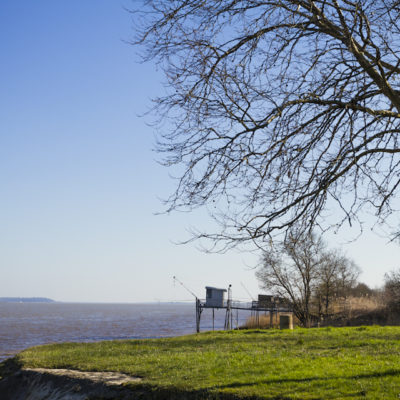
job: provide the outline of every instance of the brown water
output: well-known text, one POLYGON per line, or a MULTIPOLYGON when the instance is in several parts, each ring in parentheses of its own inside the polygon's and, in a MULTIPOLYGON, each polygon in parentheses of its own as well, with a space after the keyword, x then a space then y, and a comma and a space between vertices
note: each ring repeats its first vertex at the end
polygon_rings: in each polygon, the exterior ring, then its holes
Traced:
MULTIPOLYGON (((154 304, 95 304, 73 303, 0 303, 0 361, 17 353, 29 347, 42 344, 71 341, 76 342, 141 338, 153 338, 175 336, 195 333, 195 303, 181 304, 170 304, 166 303, 154 304)), ((202 315, 201 330, 212 330, 211 310, 205 310, 202 315)), ((223 329, 225 314, 223 310, 219 310, 215 315, 215 329, 223 329)), ((239 316, 239 324, 245 320, 248 315, 239 316)))

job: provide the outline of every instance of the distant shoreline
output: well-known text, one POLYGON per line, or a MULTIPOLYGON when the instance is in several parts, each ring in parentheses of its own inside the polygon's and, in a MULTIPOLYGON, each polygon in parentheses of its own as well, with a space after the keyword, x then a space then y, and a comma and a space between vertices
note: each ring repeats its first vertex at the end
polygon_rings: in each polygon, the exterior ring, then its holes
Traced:
POLYGON ((38 297, 0 297, 0 303, 54 303, 57 301, 48 298, 38 297))
POLYGON ((0 297, 0 303, 45 303, 68 304, 82 304, 105 305, 158 305, 162 306, 167 305, 191 305, 195 304, 194 300, 182 301, 149 301, 127 302, 121 302, 119 301, 115 302, 93 301, 60 301, 47 298, 42 298, 36 297, 32 298, 16 297, 0 297))

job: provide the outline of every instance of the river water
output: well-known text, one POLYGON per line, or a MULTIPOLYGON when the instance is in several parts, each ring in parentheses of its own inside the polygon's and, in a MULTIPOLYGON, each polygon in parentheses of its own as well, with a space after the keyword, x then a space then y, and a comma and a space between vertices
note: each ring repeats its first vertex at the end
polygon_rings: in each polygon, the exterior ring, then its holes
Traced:
MULTIPOLYGON (((85 342, 105 340, 153 338, 177 336, 195 333, 195 307, 194 303, 120 304, 76 303, 0 303, 0 362, 26 348, 37 345, 61 342, 85 342)), ((212 315, 211 310, 204 310, 201 320, 201 330, 212 330, 212 315)), ((225 310, 216 310, 215 315, 215 329, 223 329, 225 314, 225 310)), ((242 324, 249 315, 245 313, 238 315, 237 324, 242 324)))

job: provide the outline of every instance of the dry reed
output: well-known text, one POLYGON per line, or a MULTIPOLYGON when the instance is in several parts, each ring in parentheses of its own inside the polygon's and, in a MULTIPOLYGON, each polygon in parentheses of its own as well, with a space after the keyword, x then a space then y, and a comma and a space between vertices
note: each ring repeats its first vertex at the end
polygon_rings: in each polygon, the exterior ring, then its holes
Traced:
MULTIPOLYGON (((270 328, 270 315, 261 315, 257 316, 253 316, 249 317, 246 321, 241 327, 241 328, 246 329, 256 329, 258 328, 263 329, 270 328)), ((276 316, 275 314, 273 317, 273 326, 271 327, 278 327, 279 325, 279 321, 276 316)))

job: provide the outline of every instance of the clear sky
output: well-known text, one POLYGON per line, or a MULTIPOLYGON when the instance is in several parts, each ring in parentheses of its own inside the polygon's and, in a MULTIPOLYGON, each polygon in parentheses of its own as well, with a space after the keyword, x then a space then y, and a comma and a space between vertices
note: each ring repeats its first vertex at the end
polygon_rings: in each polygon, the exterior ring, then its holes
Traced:
MULTIPOLYGON (((153 215, 163 209, 158 197, 166 197, 175 187, 167 171, 158 165, 153 150, 153 129, 146 124, 150 120, 139 116, 151 105, 150 98, 162 92, 161 75, 152 64, 139 64, 135 49, 125 42, 133 38, 132 17, 124 8, 132 6, 129 0, 72 0, 65 2, 50 0, 1 0, 0 8, 0 296, 48 297, 61 301, 120 302, 189 300, 191 296, 180 286, 173 286, 172 275, 176 276, 202 298, 205 293, 204 285, 227 287, 231 282, 235 298, 249 298, 241 283, 255 296, 259 291, 253 268, 258 256, 236 252, 220 255, 203 254, 193 244, 179 246, 172 243, 188 237, 186 230, 190 225, 207 227, 205 212, 190 214, 153 215)), ((343 249, 365 271, 360 279, 372 286, 381 285, 384 272, 399 267, 400 246, 369 234, 343 249)), ((338 247, 339 239, 332 235, 328 242, 333 247, 338 247)))

